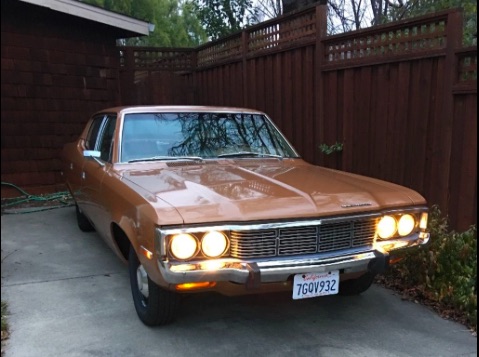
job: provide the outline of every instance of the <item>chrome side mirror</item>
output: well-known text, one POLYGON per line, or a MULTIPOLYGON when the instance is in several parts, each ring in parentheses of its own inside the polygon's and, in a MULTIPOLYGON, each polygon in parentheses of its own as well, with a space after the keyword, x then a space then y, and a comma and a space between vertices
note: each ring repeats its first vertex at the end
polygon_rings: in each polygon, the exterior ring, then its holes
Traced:
POLYGON ((101 153, 100 151, 92 150, 84 150, 83 152, 83 156, 86 158, 91 158, 97 162, 101 167, 105 166, 105 163, 99 160, 100 156, 101 158, 101 153))
POLYGON ((84 150, 83 152, 83 156, 85 157, 100 158, 101 154, 101 152, 100 151, 92 150, 84 150))

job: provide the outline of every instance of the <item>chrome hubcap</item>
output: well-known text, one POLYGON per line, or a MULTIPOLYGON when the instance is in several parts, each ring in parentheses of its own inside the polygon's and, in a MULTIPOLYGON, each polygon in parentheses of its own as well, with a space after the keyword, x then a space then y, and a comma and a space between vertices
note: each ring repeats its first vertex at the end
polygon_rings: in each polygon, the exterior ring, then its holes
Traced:
POLYGON ((148 298, 149 294, 148 283, 148 279, 147 274, 143 266, 140 264, 137 269, 137 282, 138 288, 142 295, 146 298, 148 298))

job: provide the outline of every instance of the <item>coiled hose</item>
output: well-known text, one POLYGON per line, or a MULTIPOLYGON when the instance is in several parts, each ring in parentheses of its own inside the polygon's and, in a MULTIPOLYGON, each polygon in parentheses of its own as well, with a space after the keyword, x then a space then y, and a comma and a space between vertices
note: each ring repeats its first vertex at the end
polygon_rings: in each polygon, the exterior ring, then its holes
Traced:
POLYGON ((17 189, 22 195, 19 197, 2 199, 1 204, 2 214, 20 214, 37 212, 72 206, 73 202, 71 194, 67 191, 63 191, 49 194, 35 195, 30 194, 14 184, 5 182, 1 182, 1 186, 7 186, 17 189), (30 203, 34 203, 29 207, 30 209, 22 208, 21 211, 17 211, 9 209, 19 205, 23 206, 30 203), (45 204, 41 207, 35 206, 36 202, 45 204), (51 205, 47 202, 58 202, 58 205, 51 205))

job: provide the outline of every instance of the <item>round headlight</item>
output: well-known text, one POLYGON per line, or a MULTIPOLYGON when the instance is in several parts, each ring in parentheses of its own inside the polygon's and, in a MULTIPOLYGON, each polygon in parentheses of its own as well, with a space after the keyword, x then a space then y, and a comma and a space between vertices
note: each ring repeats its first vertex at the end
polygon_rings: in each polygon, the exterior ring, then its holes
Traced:
POLYGON ((378 236, 383 239, 387 239, 392 237, 396 233, 397 227, 396 221, 394 217, 386 215, 381 218, 378 224, 377 229, 378 236))
POLYGON ((227 249, 228 241, 226 237, 223 233, 216 231, 212 231, 205 234, 202 239, 201 245, 203 253, 207 256, 213 258, 221 256, 225 251, 227 249))
POLYGON ((173 236, 171 240, 170 247, 171 252, 177 259, 182 260, 186 260, 192 258, 196 253, 198 249, 198 245, 197 241, 195 237, 189 234, 178 234, 173 236))
POLYGON ((398 232, 400 236, 406 236, 410 234, 413 230, 415 226, 415 220, 413 216, 409 214, 406 214, 400 217, 398 224, 398 232))

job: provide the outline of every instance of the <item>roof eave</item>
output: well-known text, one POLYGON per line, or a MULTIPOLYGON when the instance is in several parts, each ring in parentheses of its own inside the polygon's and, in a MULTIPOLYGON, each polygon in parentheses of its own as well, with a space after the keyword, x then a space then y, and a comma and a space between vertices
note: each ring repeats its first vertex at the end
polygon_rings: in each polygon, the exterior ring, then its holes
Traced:
POLYGON ((131 33, 128 37, 135 36, 148 35, 152 26, 150 23, 93 6, 74 0, 19 0, 21 1, 35 5, 44 7, 70 15, 108 25, 125 31, 131 33))

